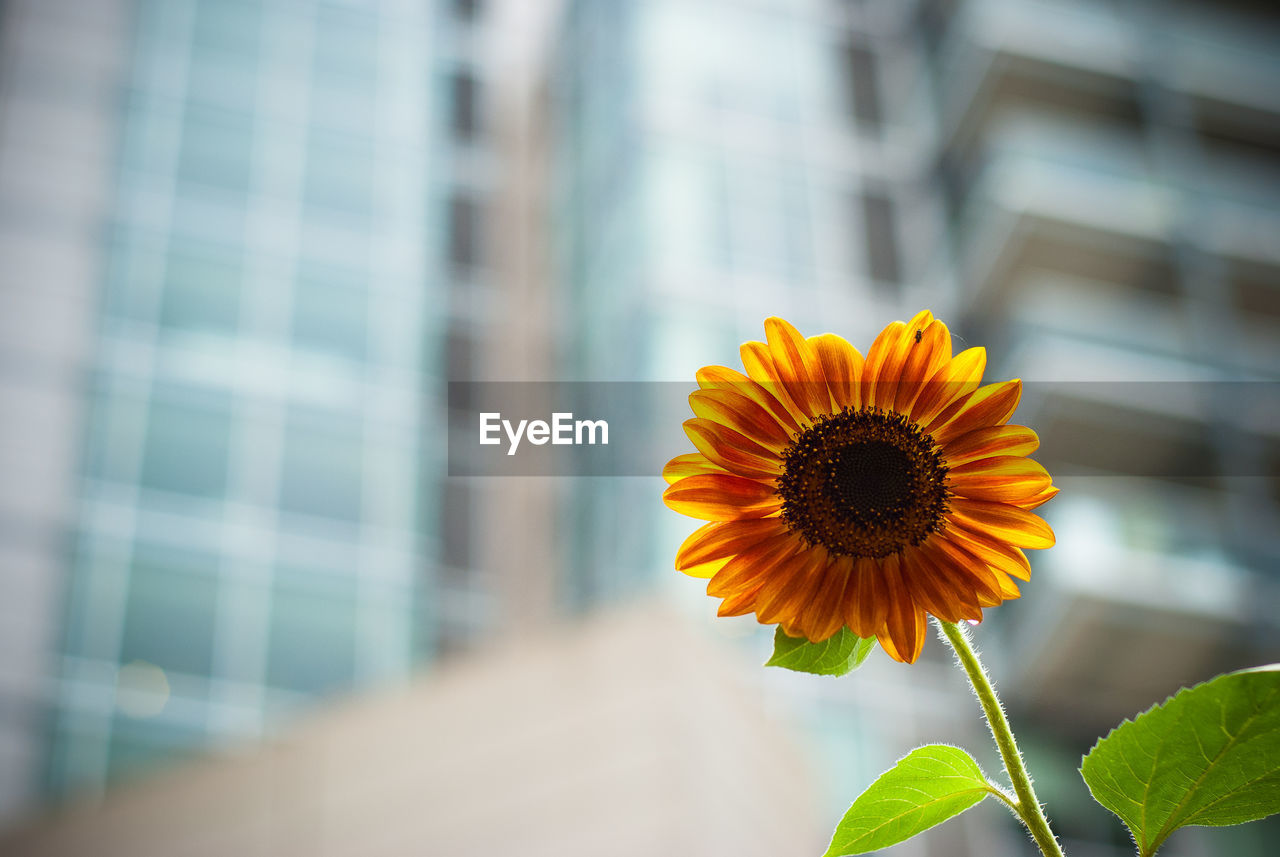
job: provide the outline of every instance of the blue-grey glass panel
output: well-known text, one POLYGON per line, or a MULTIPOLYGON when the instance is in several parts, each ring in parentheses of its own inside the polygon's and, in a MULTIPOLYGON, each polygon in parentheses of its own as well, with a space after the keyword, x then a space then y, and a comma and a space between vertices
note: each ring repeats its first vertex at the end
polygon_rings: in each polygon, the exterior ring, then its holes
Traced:
POLYGON ((160 318, 161 324, 172 327, 227 332, 235 331, 239 317, 242 273, 240 253, 231 247, 175 237, 166 261, 166 271, 160 318))
POLYGON ((287 421, 280 486, 280 507, 287 511, 352 521, 360 517, 362 481, 361 460, 362 455, 360 423, 356 417, 342 413, 296 408, 291 412, 287 421))
POLYGON ((281 572, 273 593, 267 673, 267 683, 272 686, 307 693, 319 694, 351 685, 354 677, 355 657, 356 596, 354 578, 323 578, 315 572, 281 572))
POLYGON ((371 204, 373 157, 371 141, 366 137, 316 128, 310 134, 307 157, 305 203, 309 206, 320 206, 363 217, 368 215, 371 204))
POLYGON ((367 11, 356 8, 344 8, 333 5, 323 5, 317 8, 313 44, 316 77, 321 84, 336 77, 372 86, 376 83, 378 51, 377 19, 367 11))
POLYGON ((204 675, 211 674, 217 595, 217 560, 214 556, 139 543, 129 577, 127 599, 119 660, 123 665, 138 659, 153 664, 166 671, 204 675))
POLYGON ((349 273, 326 266, 303 264, 299 269, 294 298, 293 336, 299 346, 327 352, 358 361, 366 358, 367 296, 362 282, 349 273))
POLYGON ((153 390, 143 453, 141 480, 143 487, 218 498, 225 493, 230 429, 230 400, 225 394, 163 385, 153 390))
POLYGON ((204 104, 188 103, 184 117, 178 167, 178 177, 180 181, 219 188, 239 193, 247 192, 251 180, 253 136, 253 120, 250 114, 204 104))
POLYGON ((261 40, 261 3, 250 0, 196 0, 192 38, 193 44, 196 48, 245 55, 257 54, 261 40))
POLYGON ((146 425, 145 401, 140 392, 137 396, 110 391, 101 377, 95 377, 91 383, 88 404, 87 428, 84 444, 84 471, 90 478, 107 481, 132 482, 137 478, 134 454, 141 444, 146 425))
POLYGON ((188 94, 191 99, 244 111, 253 111, 259 74, 258 57, 261 42, 260 5, 236 0, 201 0, 197 3, 187 75, 188 94))

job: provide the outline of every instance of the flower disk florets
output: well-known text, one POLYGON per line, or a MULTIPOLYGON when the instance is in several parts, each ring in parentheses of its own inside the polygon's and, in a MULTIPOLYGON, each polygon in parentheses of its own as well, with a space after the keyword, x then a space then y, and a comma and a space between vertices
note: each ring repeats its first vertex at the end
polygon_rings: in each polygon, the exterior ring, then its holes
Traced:
POLYGON ((822 415, 800 433, 783 453, 784 471, 777 483, 782 504, 782 518, 809 543, 822 545, 835 555, 880 558, 921 543, 930 534, 939 531, 948 508, 947 470, 936 451, 931 437, 903 415, 873 407, 822 415))

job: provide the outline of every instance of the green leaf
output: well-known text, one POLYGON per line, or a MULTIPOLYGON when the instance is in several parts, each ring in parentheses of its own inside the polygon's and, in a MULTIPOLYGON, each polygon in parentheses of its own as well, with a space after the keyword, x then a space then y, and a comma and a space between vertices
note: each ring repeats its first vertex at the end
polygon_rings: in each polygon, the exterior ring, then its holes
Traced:
POLYGON ((1280 664, 1223 675, 1183 691, 1116 728, 1084 757, 1080 771, 1094 798, 1128 825, 1142 857, 1152 856, 1174 830, 1185 825, 1227 826, 1258 819, 1280 811, 1280 664))
POLYGON ((933 744, 918 748, 900 760, 856 799, 837 827, 825 857, 841 857, 879 849, 904 841, 964 811, 996 791, 987 782, 977 763, 962 749, 947 745, 933 744))
POLYGON ((775 634, 774 653, 765 665, 781 667, 795 671, 824 675, 839 676, 847 674, 862 664, 877 644, 875 638, 860 638, 846 628, 842 628, 836 635, 820 643, 813 643, 802 637, 790 637, 779 627, 775 634))

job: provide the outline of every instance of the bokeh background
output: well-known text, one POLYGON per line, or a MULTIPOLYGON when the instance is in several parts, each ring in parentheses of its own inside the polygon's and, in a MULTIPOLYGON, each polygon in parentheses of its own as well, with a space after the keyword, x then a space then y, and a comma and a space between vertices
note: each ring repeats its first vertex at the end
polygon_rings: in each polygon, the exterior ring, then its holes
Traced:
MULTIPOLYGON (((1122 825, 1090 800, 1074 768, 1099 734, 1187 683, 1280 658, 1280 482, 1280 17, 1273 3, 1043 0, 0 0, 0 854, 816 855, 851 799, 895 759, 925 740, 958 741, 997 770, 974 703, 937 640, 910 669, 880 656, 839 682, 760 669, 772 636, 750 619, 718 620, 699 583, 671 571, 673 550, 695 524, 664 509, 655 477, 451 478, 446 429, 475 415, 445 394, 447 381, 688 381, 700 365, 725 363, 777 313, 808 333, 834 330, 864 348, 884 324, 928 307, 952 326, 959 346, 986 345, 990 377, 1028 379, 1018 421, 1037 427, 1064 493, 1044 509, 1060 545, 1034 558, 1035 578, 976 630, 1068 854, 1105 857, 1132 853, 1122 825)), ((1033 853, 1005 811, 985 805, 889 853, 925 857, 1033 853)), ((1280 836, 1274 819, 1239 828, 1183 830, 1165 848, 1170 856, 1271 854, 1280 836)))

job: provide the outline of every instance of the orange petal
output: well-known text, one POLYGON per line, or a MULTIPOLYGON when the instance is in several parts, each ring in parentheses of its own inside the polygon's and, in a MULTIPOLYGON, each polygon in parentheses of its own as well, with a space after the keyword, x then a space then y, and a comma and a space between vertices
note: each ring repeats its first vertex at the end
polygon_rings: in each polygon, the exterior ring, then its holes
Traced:
POLYGON ((1055 497, 1061 490, 1055 487, 1051 487, 1032 497, 1017 501, 1011 503, 1027 511, 1034 510, 1055 497))
POLYGON ((846 622, 853 632, 860 637, 866 638, 876 635, 883 627, 888 610, 889 596, 880 561, 872 558, 859 558, 854 561, 846 597, 846 622))
POLYGON ((991 568, 1023 580, 1029 580, 1031 573, 1029 562, 1022 550, 987 534, 973 531, 953 520, 946 533, 946 538, 966 549, 991 568))
POLYGON ((804 408, 794 400, 781 379, 781 375, 774 363, 772 354, 768 344, 756 341, 749 341, 740 345, 740 355, 748 376, 767 391, 784 406, 798 425, 808 423, 808 416, 804 408))
POLYGON ((949 532, 940 536, 931 537, 921 547, 930 558, 937 572, 952 581, 953 586, 973 591, 975 600, 980 608, 1001 604, 1001 587, 996 575, 990 566, 979 557, 951 538, 949 532))
POLYGON ((717 615, 721 617, 739 616, 754 612, 756 599, 759 588, 759 584, 753 587, 739 591, 725 597, 717 611, 717 615))
POLYGON ((664 502, 673 510, 701 520, 724 521, 765 517, 779 510, 782 503, 773 486, 754 480, 731 475, 707 474, 687 477, 669 486, 663 494, 664 502))
POLYGON ((968 499, 956 497, 950 501, 951 514, 960 525, 968 529, 1001 539, 1016 547, 1042 549, 1054 546, 1055 538, 1051 528, 1038 516, 1012 505, 1002 503, 968 499))
POLYGON ((846 624, 845 613, 846 594, 853 569, 853 559, 847 555, 833 558, 826 568, 821 571, 821 581, 807 606, 803 609, 796 625, 811 642, 821 642, 830 638, 846 624))
POLYGON ((860 406, 860 380, 863 368, 863 357, 851 344, 838 335, 827 333, 807 339, 820 361, 835 410, 846 408, 857 410, 860 406))
POLYGON ((772 317, 765 320, 765 330, 774 365, 784 386, 793 400, 809 418, 832 412, 831 403, 820 361, 810 344, 791 324, 780 318, 772 317))
POLYGON ((945 464, 954 468, 971 461, 996 455, 1008 455, 1027 456, 1039 447, 1038 437, 1032 429, 1017 425, 984 426, 953 438, 940 451, 945 464))
POLYGON ((778 453, 790 446, 791 439, 785 428, 770 414, 756 402, 737 391, 724 388, 697 390, 688 396, 691 407, 696 415, 728 427, 769 450, 778 453))
POLYGON ((956 586, 953 579, 937 570, 926 554, 918 549, 908 549, 901 554, 901 573, 914 601, 930 613, 946 621, 957 622, 966 617, 965 605, 971 601, 976 609, 976 600, 971 589, 956 586))
POLYGON ((708 523, 698 529, 686 539, 676 553, 675 568, 682 571, 718 559, 742 553, 768 538, 779 535, 786 530, 786 524, 779 518, 760 518, 735 521, 708 523))
POLYGON ((1021 379, 1014 379, 981 387, 963 399, 953 403, 922 428, 933 437, 936 444, 946 444, 949 440, 978 428, 1005 424, 1015 411, 1021 396, 1021 379))
POLYGON ((664 466, 662 474, 665 481, 670 485, 689 476, 708 474, 727 474, 724 470, 708 461, 701 453, 696 452, 679 455, 672 459, 664 466))
POLYGON ((943 322, 935 320, 922 328, 908 328, 910 333, 906 343, 907 357, 902 369, 892 410, 902 414, 910 414, 915 401, 919 396, 926 381, 952 359, 950 332, 943 322))
POLYGON ((779 456, 731 428, 705 418, 694 418, 684 422, 683 426, 686 434, 705 457, 733 474, 750 478, 773 479, 782 473, 782 463, 779 456))
POLYGON ((986 349, 978 347, 965 350, 944 365, 924 384, 912 408, 911 419, 919 425, 925 425, 954 401, 970 393, 979 387, 986 363, 986 349))
POLYGON ((707 594, 716 597, 727 597, 742 591, 759 589, 767 579, 781 564, 785 563, 803 547, 803 543, 790 532, 767 538, 732 558, 707 584, 707 594))
POLYGON ((897 381, 906 357, 906 344, 914 339, 914 328, 910 329, 902 321, 895 321, 882 330, 868 351, 863 372, 863 404, 879 407, 885 410, 891 410, 896 395, 897 381))
POLYGON ((820 570, 830 563, 830 558, 826 548, 815 546, 802 551, 774 571, 761 587, 757 601, 756 614, 759 621, 766 625, 786 620, 794 629, 794 619, 812 598, 814 590, 820 582, 820 570))
POLYGON ((887 556, 881 563, 889 597, 885 631, 877 635, 887 652, 897 660, 907 663, 914 663, 923 647, 925 636, 925 613, 914 601, 902 575, 901 564, 897 554, 887 556))
POLYGON ((1040 463, 1018 456, 994 456, 977 460, 951 469, 947 476, 949 488, 958 496, 974 499, 1008 503, 1014 503, 1037 495, 1051 486, 1051 477, 1040 463))
POLYGON ((708 366, 701 369, 695 374, 700 387, 704 389, 729 389, 752 400, 769 414, 782 426, 784 433, 790 434, 799 431, 799 424, 787 408, 769 391, 744 375, 726 367, 718 366, 708 366))

